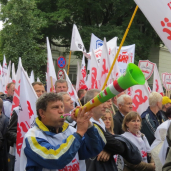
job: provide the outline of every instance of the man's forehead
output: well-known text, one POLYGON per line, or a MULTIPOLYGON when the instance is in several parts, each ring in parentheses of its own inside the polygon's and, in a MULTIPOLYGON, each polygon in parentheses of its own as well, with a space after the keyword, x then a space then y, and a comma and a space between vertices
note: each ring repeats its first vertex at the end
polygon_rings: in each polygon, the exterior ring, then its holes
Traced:
POLYGON ((67 83, 65 82, 61 83, 57 83, 57 86, 67 86, 67 83))
POLYGON ((37 84, 33 86, 34 89, 43 88, 45 87, 43 85, 39 85, 37 84))
POLYGON ((71 99, 70 95, 66 94, 64 96, 63 94, 63 99, 71 99))
POLYGON ((55 101, 50 101, 49 100, 48 105, 63 105, 63 101, 59 100, 55 101))

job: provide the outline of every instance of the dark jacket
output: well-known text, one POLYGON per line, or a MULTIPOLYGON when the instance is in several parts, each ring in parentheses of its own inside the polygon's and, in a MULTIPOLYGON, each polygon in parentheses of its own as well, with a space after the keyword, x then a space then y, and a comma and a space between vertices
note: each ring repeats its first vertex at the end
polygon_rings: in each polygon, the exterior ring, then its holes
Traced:
POLYGON ((8 141, 8 145, 11 146, 15 145, 13 144, 16 143, 17 133, 17 128, 18 116, 15 110, 14 109, 10 120, 10 121, 6 135, 8 141))
POLYGON ((122 123, 124 118, 121 114, 119 110, 118 110, 114 116, 113 118, 114 122, 114 133, 120 135, 124 133, 124 131, 122 129, 122 123))
POLYGON ((106 133, 98 124, 98 126, 104 134, 105 137, 107 142, 104 148, 105 151, 111 154, 111 156, 109 160, 107 162, 97 161, 97 157, 96 157, 86 160, 86 170, 89 171, 117 171, 117 168, 114 160, 113 155, 118 154, 119 154, 133 164, 139 164, 141 161, 141 156, 137 147, 124 137, 119 135, 114 135, 110 134, 107 130, 106 133))
POLYGON ((0 171, 4 171, 8 170, 8 160, 7 145, 7 141, 5 136, 5 132, 6 133, 9 121, 7 117, 2 113, 0 116, 0 171))
POLYGON ((160 111, 155 115, 150 109, 150 107, 148 107, 148 109, 144 112, 143 112, 141 116, 142 120, 142 126, 141 131, 144 135, 145 134, 146 137, 150 145, 152 144, 155 139, 155 138, 154 134, 157 128, 161 123, 165 121, 165 117, 163 115, 160 111))

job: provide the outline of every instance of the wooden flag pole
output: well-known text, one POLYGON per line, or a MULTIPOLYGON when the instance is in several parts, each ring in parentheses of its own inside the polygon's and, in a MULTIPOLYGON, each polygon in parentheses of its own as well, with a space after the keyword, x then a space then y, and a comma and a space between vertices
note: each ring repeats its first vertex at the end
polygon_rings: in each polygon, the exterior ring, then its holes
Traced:
POLYGON ((69 73, 70 62, 71 56, 71 50, 70 52, 68 65, 67 76, 69 73))
POLYGON ((53 83, 52 76, 50 76, 51 83, 51 87, 52 91, 50 92, 53 92, 53 83))
POLYGON ((102 91, 104 89, 106 85, 108 80, 113 68, 118 56, 121 49, 121 47, 122 47, 127 35, 132 23, 136 13, 138 9, 138 6, 136 6, 136 7, 130 21, 128 26, 126 30, 122 40, 119 48, 113 62, 111 67, 109 71, 106 79, 102 88, 102 91))

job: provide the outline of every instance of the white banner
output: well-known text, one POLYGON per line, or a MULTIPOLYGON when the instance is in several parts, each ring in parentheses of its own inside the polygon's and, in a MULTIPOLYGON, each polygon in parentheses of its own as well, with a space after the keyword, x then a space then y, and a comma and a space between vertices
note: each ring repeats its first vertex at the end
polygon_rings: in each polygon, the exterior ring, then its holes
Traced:
POLYGON ((137 4, 148 20, 162 40, 169 50, 171 53, 171 0, 134 0, 137 4))
MULTIPOLYGON (((122 47, 119 54, 117 59, 119 68, 120 69, 120 73, 123 74, 126 70, 128 63, 134 63, 135 49, 135 44, 127 46, 124 46, 122 47)), ((120 47, 117 47, 117 51, 119 48, 120 47)))

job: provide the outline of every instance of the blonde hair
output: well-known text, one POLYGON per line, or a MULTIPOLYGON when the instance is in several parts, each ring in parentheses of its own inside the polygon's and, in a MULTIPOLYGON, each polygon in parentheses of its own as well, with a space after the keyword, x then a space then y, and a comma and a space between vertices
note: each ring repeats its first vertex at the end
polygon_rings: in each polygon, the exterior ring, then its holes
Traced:
MULTIPOLYGON (((106 109, 105 113, 109 113, 112 119, 111 118, 111 122, 110 133, 113 133, 114 135, 114 130, 113 132, 114 128, 114 125, 112 112, 108 109, 106 109)), ((102 120, 104 121, 105 116, 102 116, 102 120)))
POLYGON ((157 92, 152 92, 149 96, 149 106, 152 107, 156 106, 157 102, 161 102, 163 97, 162 96, 162 95, 157 92))
POLYGON ((132 120, 137 118, 138 116, 141 122, 142 120, 140 116, 137 112, 133 111, 132 111, 128 113, 124 118, 122 125, 122 130, 126 132, 129 130, 127 130, 128 128, 126 124, 130 122, 132 120))

